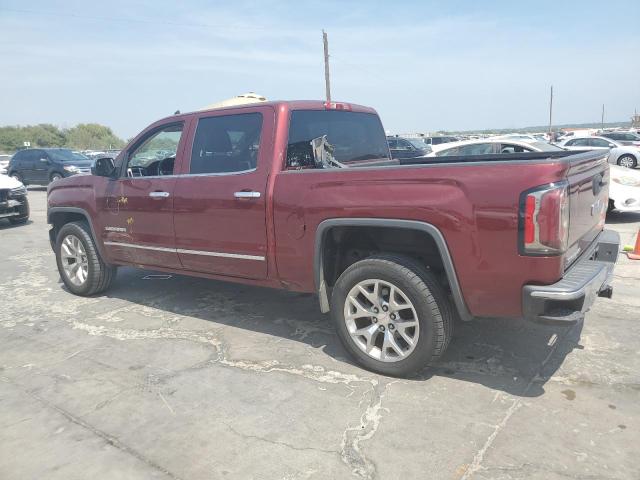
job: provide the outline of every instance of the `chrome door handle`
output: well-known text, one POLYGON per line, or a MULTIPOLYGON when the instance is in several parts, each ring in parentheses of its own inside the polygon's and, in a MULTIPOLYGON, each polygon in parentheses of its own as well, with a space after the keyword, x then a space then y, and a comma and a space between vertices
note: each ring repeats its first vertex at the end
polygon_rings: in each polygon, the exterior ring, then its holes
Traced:
POLYGON ((170 196, 169 192, 159 191, 153 191, 149 193, 149 197, 154 198, 166 198, 170 196))
POLYGON ((236 192, 234 193, 234 197, 239 199, 246 198, 258 198, 262 197, 260 192, 252 191, 239 191, 241 192, 236 192))

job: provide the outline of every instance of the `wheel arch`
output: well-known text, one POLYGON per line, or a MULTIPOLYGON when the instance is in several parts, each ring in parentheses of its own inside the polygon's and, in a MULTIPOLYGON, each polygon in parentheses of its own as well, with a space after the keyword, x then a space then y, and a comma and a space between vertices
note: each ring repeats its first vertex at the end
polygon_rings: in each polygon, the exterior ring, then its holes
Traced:
POLYGON ((445 276, 450 288, 456 310, 461 319, 467 321, 473 318, 466 305, 451 256, 444 237, 438 228, 431 224, 424 222, 410 220, 367 218, 337 218, 324 220, 318 225, 315 236, 314 265, 314 279, 322 313, 327 313, 330 309, 326 271, 325 251, 327 246, 328 234, 333 229, 344 227, 363 228, 399 229, 403 231, 413 231, 426 235, 433 241, 442 264, 445 276))
POLYGON ((57 233, 62 226, 68 223, 76 221, 86 221, 89 227, 97 249, 101 257, 104 259, 106 258, 104 252, 103 247, 96 233, 90 216, 86 210, 78 207, 50 207, 47 212, 47 223, 52 225, 49 235, 52 248, 56 245, 55 244, 57 233))

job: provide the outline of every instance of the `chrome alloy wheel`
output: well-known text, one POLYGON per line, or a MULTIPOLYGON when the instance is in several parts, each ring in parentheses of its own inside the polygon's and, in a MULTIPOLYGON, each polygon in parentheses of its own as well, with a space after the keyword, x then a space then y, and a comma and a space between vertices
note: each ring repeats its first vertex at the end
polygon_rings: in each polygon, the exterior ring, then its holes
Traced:
POLYGON ((634 162, 633 158, 627 155, 625 155, 619 159, 618 164, 623 167, 629 168, 633 168, 634 164, 634 162))
POLYGON ((385 362, 394 362, 402 360, 408 357, 416 347, 419 336, 419 325, 417 313, 413 305, 405 293, 398 287, 388 282, 377 279, 370 279, 359 282, 352 288, 346 298, 344 308, 344 318, 347 329, 353 341, 361 350, 374 359, 385 362))
POLYGON ((69 234, 65 237, 61 244, 61 260, 64 272, 68 280, 76 286, 81 286, 86 282, 88 275, 88 261, 86 251, 80 239, 74 235, 69 234))

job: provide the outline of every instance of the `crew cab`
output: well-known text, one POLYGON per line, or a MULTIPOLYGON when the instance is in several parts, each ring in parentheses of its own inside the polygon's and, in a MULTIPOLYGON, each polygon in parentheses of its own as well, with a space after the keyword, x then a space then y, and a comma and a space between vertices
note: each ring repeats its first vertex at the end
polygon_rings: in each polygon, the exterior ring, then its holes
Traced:
POLYGON ((78 175, 51 183, 48 188, 48 218, 51 242, 63 283, 76 295, 93 295, 108 289, 121 265, 318 294, 321 311, 330 313, 343 345, 363 367, 388 375, 408 375, 441 357, 451 338, 455 316, 467 322, 476 317, 524 317, 536 321, 570 324, 580 320, 597 296, 611 296, 610 283, 619 245, 618 235, 604 229, 609 179, 607 152, 581 152, 557 151, 395 160, 391 159, 382 124, 374 109, 353 104, 316 101, 269 102, 179 114, 158 121, 139 133, 115 159, 97 159, 91 175, 78 175))

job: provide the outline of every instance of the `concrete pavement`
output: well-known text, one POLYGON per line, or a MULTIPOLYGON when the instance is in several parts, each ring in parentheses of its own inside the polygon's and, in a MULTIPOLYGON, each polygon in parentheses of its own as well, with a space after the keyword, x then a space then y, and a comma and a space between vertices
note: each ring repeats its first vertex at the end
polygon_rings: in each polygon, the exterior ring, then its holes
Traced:
MULTIPOLYGON (((599 299, 583 324, 568 328, 532 325, 522 321, 488 319, 456 325, 455 337, 443 361, 415 378, 398 380, 375 375, 354 366, 340 345, 326 317, 320 314, 313 296, 179 276, 168 279, 143 279, 149 272, 128 268, 121 269, 113 289, 95 298, 76 297, 63 290, 48 243, 44 189, 31 189, 32 221, 25 226, 0 225, 0 479, 346 479, 489 479, 640 478, 637 454, 640 437, 640 265, 620 256, 612 300, 599 299)), ((640 224, 640 214, 613 214, 609 226, 621 232, 623 243, 631 243, 640 224)))

